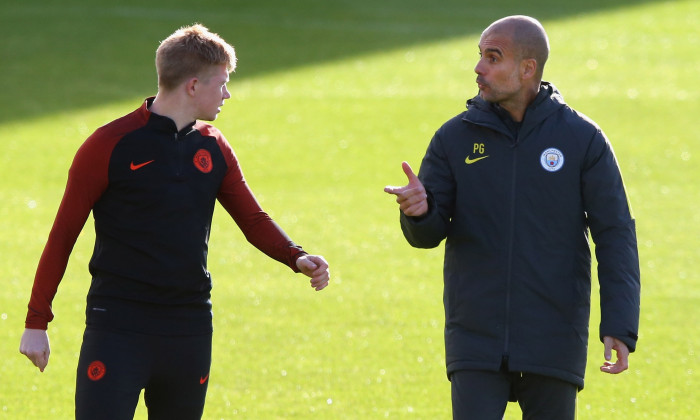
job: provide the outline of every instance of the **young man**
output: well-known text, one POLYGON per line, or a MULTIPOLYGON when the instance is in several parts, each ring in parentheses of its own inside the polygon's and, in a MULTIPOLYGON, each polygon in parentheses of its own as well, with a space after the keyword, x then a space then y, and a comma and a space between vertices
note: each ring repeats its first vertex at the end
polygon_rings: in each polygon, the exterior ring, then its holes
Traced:
POLYGON ((640 304, 640 278, 635 229, 620 172, 610 143, 596 124, 567 106, 554 86, 541 80, 549 49, 547 35, 538 20, 523 16, 511 16, 494 22, 482 34, 479 44, 480 58, 475 68, 479 94, 467 102, 467 110, 443 125, 433 136, 417 177, 406 162, 402 165, 410 183, 403 187, 387 187, 384 191, 397 196, 403 233, 413 247, 434 248, 445 238, 444 290, 447 373, 452 385, 453 419, 502 419, 508 400, 518 401, 526 419, 574 419, 577 392, 584 387, 590 305, 591 257, 588 241, 589 230, 595 243, 601 299, 600 339, 604 344, 604 372, 616 374, 628 369, 628 355, 636 346, 640 304), (615 363, 610 362, 613 349, 618 354, 615 363))
POLYGON ((262 210, 247 185, 233 150, 221 133, 206 121, 215 120, 225 100, 231 97, 226 87, 230 72, 236 68, 234 48, 200 24, 179 29, 161 43, 156 53, 159 92, 135 111, 96 130, 79 149, 70 169, 66 190, 37 270, 20 349, 42 372, 47 365, 50 351, 46 325, 54 318, 50 307, 74 244, 91 210, 95 219, 96 241, 89 269, 93 279, 87 296, 86 327, 78 365, 76 391, 76 419, 132 419, 143 388, 150 419, 200 419, 203 411, 211 361, 212 316, 210 299, 211 279, 207 267, 207 246, 215 201, 219 201, 253 245, 271 257, 310 277, 311 287, 321 291, 329 282, 328 265, 322 256, 308 255, 262 210))

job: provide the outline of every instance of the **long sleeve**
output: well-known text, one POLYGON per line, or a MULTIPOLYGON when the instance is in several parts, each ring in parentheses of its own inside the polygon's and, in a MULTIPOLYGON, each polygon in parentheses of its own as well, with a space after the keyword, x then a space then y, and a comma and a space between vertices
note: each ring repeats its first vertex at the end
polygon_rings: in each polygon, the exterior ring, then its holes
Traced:
POLYGON ((424 216, 419 218, 405 216, 402 212, 400 218, 402 230, 406 239, 413 247, 422 248, 433 248, 438 246, 442 240, 446 238, 449 224, 454 209, 455 193, 455 182, 442 146, 439 130, 432 139, 421 164, 418 176, 425 188, 428 195, 429 212, 424 216))
POLYGON ((51 306, 59 284, 64 275, 71 252, 93 206, 107 186, 108 180, 107 172, 109 156, 109 150, 104 148, 98 131, 89 138, 77 152, 69 171, 66 188, 46 244, 37 268, 25 323, 26 328, 47 329, 48 324, 54 317, 51 306))
POLYGON ((246 182, 236 157, 228 142, 220 135, 217 140, 228 165, 228 170, 222 182, 217 198, 222 205, 232 217, 250 243, 270 257, 288 266, 297 273, 296 261, 300 256, 306 254, 300 246, 296 245, 280 227, 269 216, 260 206, 246 182))
POLYGON ((587 160, 588 165, 582 175, 584 203, 592 238, 595 244, 595 252, 598 265, 598 277, 600 285, 601 314, 600 337, 612 336, 622 340, 633 352, 636 346, 639 322, 640 302, 640 274, 635 225, 626 194, 622 178, 613 150, 602 132, 598 132, 588 151, 587 160))

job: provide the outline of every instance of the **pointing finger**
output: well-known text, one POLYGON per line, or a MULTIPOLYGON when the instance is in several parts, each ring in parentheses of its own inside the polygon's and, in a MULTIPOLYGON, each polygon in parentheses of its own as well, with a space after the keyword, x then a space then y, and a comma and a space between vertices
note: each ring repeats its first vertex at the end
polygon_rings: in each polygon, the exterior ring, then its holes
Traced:
POLYGON ((417 176, 416 175, 413 171, 409 163, 404 161, 403 163, 402 161, 402 168, 407 177, 409 181, 409 183, 413 183, 418 180, 417 176))
POLYGON ((409 163, 404 161, 402 164, 402 168, 404 172, 408 179, 408 184, 405 186, 386 186, 383 190, 387 193, 397 195, 403 194, 407 191, 416 188, 422 187, 422 184, 415 173, 413 171, 409 163))

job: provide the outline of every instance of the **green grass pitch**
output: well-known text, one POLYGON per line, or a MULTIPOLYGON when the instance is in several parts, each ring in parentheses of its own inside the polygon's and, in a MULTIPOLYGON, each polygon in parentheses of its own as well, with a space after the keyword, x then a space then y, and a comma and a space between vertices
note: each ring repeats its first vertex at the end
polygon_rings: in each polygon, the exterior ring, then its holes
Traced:
MULTIPOLYGON (((80 236, 54 304, 56 318, 49 328, 53 355, 42 375, 17 351, 34 272, 63 191, 68 167, 77 147, 99 126, 136 108, 157 89, 153 58, 158 42, 178 27, 200 21, 236 46, 240 64, 229 85, 232 95, 216 122, 238 153, 245 174, 264 207, 295 240, 311 252, 325 255, 331 264, 332 286, 316 294, 304 279, 250 247, 221 207, 217 208, 210 245, 209 267, 214 279, 214 354, 205 419, 445 419, 450 417, 449 384, 444 373, 441 249, 412 250, 401 235, 396 204, 381 188, 405 182, 399 163, 405 159, 417 168, 434 129, 464 108, 464 101, 476 93, 474 68, 479 34, 491 21, 509 14, 529 14, 543 21, 553 49, 544 76, 558 87, 570 105, 599 122, 614 145, 637 221, 643 287, 640 341, 629 371, 619 376, 601 375, 602 345, 597 341, 598 299, 594 288, 586 388, 578 398, 579 419, 692 419, 699 410, 700 301, 700 126, 696 123, 700 112, 700 2, 635 0, 563 2, 559 0, 425 1, 414 0, 298 1, 136 1, 40 0, 3 5, 1 14, 0 121, 0 419, 72 419, 75 370, 83 326, 85 296, 89 283, 87 269, 94 238, 91 219, 80 236)), ((519 419, 519 407, 510 405, 505 419, 519 419)), ((141 401, 135 418, 147 418, 141 401)))

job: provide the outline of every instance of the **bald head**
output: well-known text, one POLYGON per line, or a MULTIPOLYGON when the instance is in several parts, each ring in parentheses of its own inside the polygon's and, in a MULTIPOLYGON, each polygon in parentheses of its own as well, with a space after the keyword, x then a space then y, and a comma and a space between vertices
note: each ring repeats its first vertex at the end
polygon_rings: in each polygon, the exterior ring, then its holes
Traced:
POLYGON ((537 74, 541 80, 544 67, 549 55, 549 43, 547 35, 541 23, 535 19, 527 16, 518 15, 514 16, 510 16, 497 20, 484 30, 482 37, 487 34, 492 33, 497 33, 508 36, 512 41, 516 54, 518 54, 520 59, 534 59, 537 63, 537 74))

